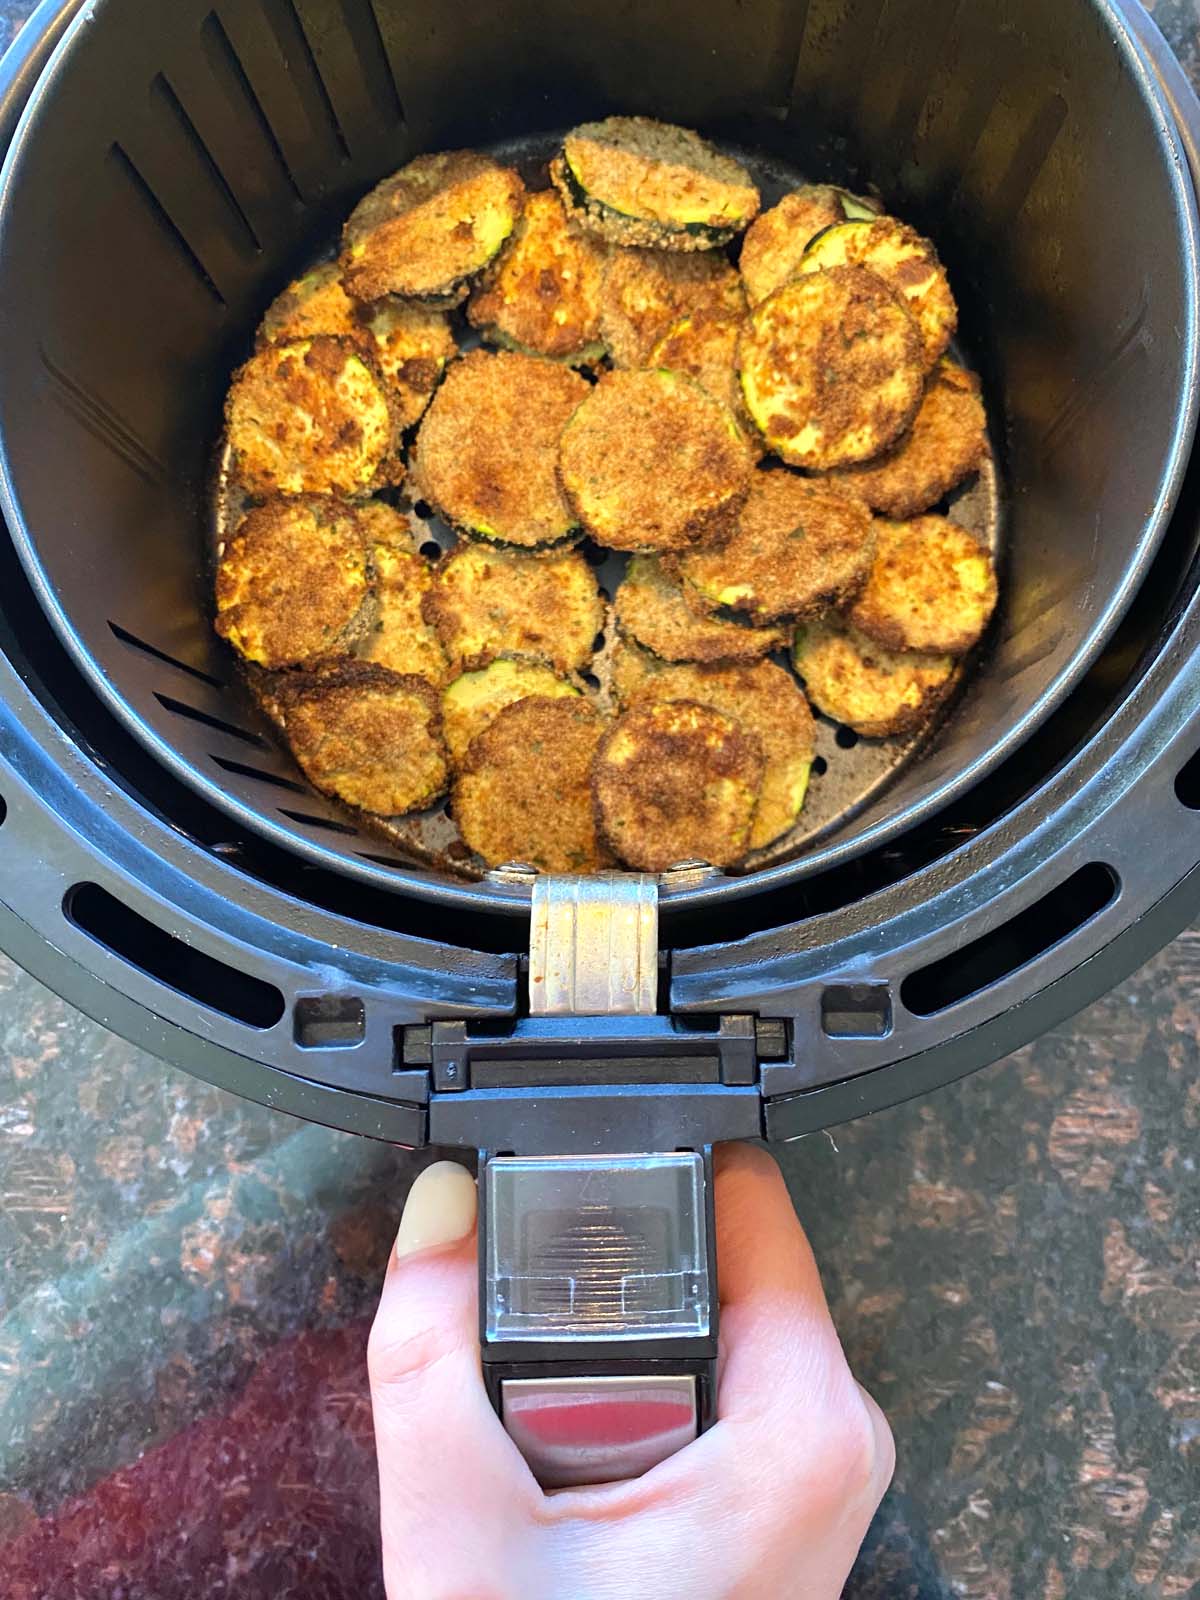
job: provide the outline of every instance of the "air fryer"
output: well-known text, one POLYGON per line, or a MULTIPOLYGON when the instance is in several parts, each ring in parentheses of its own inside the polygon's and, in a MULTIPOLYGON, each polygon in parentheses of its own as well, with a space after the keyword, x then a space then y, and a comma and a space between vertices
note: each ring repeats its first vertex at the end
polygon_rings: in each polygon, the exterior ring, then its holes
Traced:
MULTIPOLYGON (((1113 984, 1192 916, 1200 845, 1200 678, 1197 674, 1197 215, 1191 174, 1200 108, 1135 0, 748 3, 441 7, 414 0, 46 1, 19 37, 0 75, 0 319, 0 501, 9 537, 0 550, 0 944, 82 1009, 187 1070, 290 1113, 408 1145, 456 1145, 482 1152, 481 1335, 492 1396, 536 1455, 538 1411, 634 1395, 670 1448, 711 1416, 716 1327, 710 1148, 730 1137, 794 1138, 941 1084, 1015 1047, 1113 984), (868 186, 937 242, 960 300, 962 352, 983 375, 998 468, 975 492, 975 513, 1003 553, 1002 611, 961 699, 931 741, 880 753, 826 733, 808 830, 736 875, 697 866, 661 876, 568 880, 503 869, 473 881, 365 830, 308 786, 253 707, 210 624, 207 555, 221 398, 269 299, 334 241, 338 223, 366 188, 420 150, 479 144, 535 165, 567 125, 613 111, 646 113, 696 127, 749 161, 769 200, 800 178, 868 186)), ((610 1450, 592 1445, 540 1460, 546 1481, 615 1474, 653 1458, 610 1450)))

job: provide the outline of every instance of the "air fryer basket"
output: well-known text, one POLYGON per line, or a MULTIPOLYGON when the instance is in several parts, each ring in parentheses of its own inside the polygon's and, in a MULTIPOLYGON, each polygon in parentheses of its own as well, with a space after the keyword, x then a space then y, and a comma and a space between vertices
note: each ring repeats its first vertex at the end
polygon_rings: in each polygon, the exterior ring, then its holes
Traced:
POLYGON ((0 407, 6 517, 38 598, 96 691, 168 769, 277 845, 357 879, 463 906, 521 909, 529 889, 520 879, 470 885, 404 861, 311 791, 251 709, 211 628, 204 553, 208 469, 225 385, 268 299, 321 247, 363 188, 419 150, 527 136, 612 108, 645 111, 698 126, 794 173, 880 188, 888 204, 936 238, 961 300, 965 351, 983 372, 1007 494, 1004 605, 986 658, 949 725, 896 782, 870 793, 852 819, 809 852, 738 881, 680 876, 663 889, 684 906, 819 875, 917 826, 1009 756, 1082 678, 1137 590, 1166 526, 1193 436, 1196 364, 1195 215, 1172 131, 1127 34, 1103 4, 930 6, 713 0, 699 7, 572 7, 552 19, 530 4, 451 8, 374 0, 262 0, 149 7, 127 0, 89 4, 37 92, 9 159, 0 227, 0 300, 7 316, 0 407))

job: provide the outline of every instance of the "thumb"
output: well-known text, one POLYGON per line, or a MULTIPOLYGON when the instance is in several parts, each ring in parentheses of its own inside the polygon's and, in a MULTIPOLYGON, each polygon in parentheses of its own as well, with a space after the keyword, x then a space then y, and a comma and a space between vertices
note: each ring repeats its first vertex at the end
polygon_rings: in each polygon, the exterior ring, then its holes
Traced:
POLYGON ((523 1460, 504 1431, 487 1398, 479 1366, 475 1232, 476 1188, 470 1173, 455 1162, 438 1162, 420 1172, 410 1189, 367 1349, 380 1478, 382 1531, 389 1595, 430 1593, 446 1579, 448 1561, 465 1594, 502 1555, 516 1522, 514 1501, 538 1490, 523 1460), (445 1523, 448 1508, 470 1506, 472 1515, 457 1526, 453 1552, 429 1533, 445 1523))

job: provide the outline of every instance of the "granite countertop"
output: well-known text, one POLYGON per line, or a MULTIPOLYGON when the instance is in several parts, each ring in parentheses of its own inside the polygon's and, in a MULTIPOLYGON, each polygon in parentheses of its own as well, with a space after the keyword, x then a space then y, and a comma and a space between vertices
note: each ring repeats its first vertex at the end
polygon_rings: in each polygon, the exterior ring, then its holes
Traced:
MULTIPOLYGON (((295 1122, 207 1087, 127 1046, 0 960, 0 1600, 331 1600, 379 1597, 374 1468, 364 1362, 366 1331, 401 1204, 421 1156, 295 1122)), ((779 1151, 798 1210, 812 1237, 852 1366, 889 1412, 898 1442, 898 1471, 846 1593, 855 1600, 1177 1600, 1200 1587, 1200 1179, 1200 930, 1190 932, 1092 1009, 1011 1058, 937 1095, 779 1151)), ((1193 77, 1200 65, 1200 0, 1160 0, 1150 7, 1193 77)), ((0 46, 32 7, 26 0, 0 0, 0 46)))

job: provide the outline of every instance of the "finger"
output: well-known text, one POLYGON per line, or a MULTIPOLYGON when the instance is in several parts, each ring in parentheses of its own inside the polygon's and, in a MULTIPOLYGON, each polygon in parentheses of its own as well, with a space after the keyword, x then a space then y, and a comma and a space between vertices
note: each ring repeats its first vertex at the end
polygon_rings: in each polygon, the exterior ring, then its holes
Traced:
POLYGON ((809 1407, 844 1398, 850 1377, 822 1287, 818 1268, 776 1161, 765 1151, 746 1144, 731 1144, 716 1151, 715 1204, 723 1361, 719 1410, 758 1413, 767 1408, 777 1415, 782 1393, 790 1404, 809 1407))
POLYGON ((474 1180, 457 1163, 441 1162, 427 1168, 413 1181, 369 1340, 368 1358, 380 1480, 382 1534, 389 1596, 429 1594, 452 1578, 451 1592, 475 1592, 507 1560, 519 1570, 525 1558, 520 1544, 529 1496, 538 1492, 525 1463, 507 1437, 486 1396, 479 1365, 474 1180), (431 1538, 429 1531, 445 1524, 454 1519, 454 1541, 431 1538))

